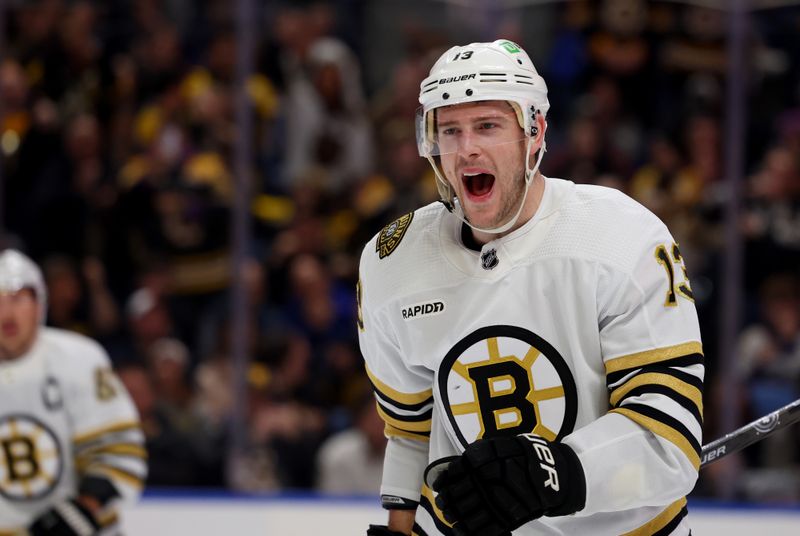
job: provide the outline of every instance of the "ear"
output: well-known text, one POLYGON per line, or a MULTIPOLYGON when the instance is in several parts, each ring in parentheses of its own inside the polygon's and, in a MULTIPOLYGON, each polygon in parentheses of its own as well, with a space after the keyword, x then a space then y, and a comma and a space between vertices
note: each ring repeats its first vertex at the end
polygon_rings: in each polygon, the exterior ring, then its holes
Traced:
POLYGON ((542 113, 537 113, 535 119, 535 125, 536 133, 534 137, 534 142, 531 144, 530 155, 533 158, 542 146, 544 142, 546 129, 547 129, 547 122, 542 113))

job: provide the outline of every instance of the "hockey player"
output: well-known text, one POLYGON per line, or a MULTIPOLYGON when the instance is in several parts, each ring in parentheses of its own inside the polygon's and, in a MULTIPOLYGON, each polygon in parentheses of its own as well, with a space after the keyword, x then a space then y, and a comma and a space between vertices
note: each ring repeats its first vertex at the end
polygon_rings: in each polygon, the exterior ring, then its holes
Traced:
POLYGON ((29 258, 15 250, 0 251, 0 536, 19 535, 87 536, 110 533, 117 524, 117 506, 137 500, 146 476, 146 458, 143 436, 136 411, 127 393, 112 371, 109 358, 97 343, 80 335, 42 326, 46 311, 46 293, 41 271, 29 258))
POLYGON ((388 438, 381 489, 383 506, 389 510, 389 524, 369 527, 369 536, 394 535, 689 535, 686 498, 697 478, 702 421, 703 355, 693 298, 680 250, 662 221, 619 191, 542 176, 538 169, 545 150, 547 89, 526 53, 512 41, 500 40, 454 47, 441 56, 421 85, 417 130, 419 152, 433 167, 442 200, 405 215, 381 230, 362 252, 358 292, 360 344, 388 438))

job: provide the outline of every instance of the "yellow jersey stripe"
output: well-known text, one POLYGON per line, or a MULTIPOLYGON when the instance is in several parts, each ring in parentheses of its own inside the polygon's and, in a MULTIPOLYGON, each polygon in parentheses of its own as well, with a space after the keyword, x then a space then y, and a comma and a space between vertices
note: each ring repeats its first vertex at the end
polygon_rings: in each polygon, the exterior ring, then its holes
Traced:
POLYGON ((433 512, 440 522, 449 527, 454 526, 446 521, 443 514, 436 504, 433 490, 423 483, 421 495, 427 499, 431 506, 433 512))
POLYGON ((404 431, 411 432, 431 432, 431 418, 423 421, 405 421, 397 419, 389 415, 381 408, 380 404, 376 403, 377 411, 385 423, 404 431))
POLYGON ((605 362, 606 372, 608 374, 622 370, 635 368, 686 355, 697 353, 702 354, 702 343, 695 341, 672 346, 654 349, 610 359, 605 362))
POLYGON ((73 436, 73 441, 76 445, 94 440, 104 435, 114 433, 136 429, 140 429, 140 425, 138 421, 123 421, 121 422, 114 423, 84 433, 73 436))
POLYGON ((432 389, 416 393, 403 393, 392 388, 380 380, 365 366, 365 369, 370 380, 375 388, 388 398, 403 404, 411 405, 423 403, 432 398, 432 389))
POLYGON ((662 529, 680 513, 687 503, 686 497, 684 497, 673 503, 655 517, 645 524, 631 531, 625 533, 621 536, 650 536, 662 529))
POLYGON ((100 454, 114 454, 122 456, 128 456, 147 459, 147 451, 142 445, 125 443, 114 444, 102 445, 80 451, 75 458, 80 459, 90 457, 100 454))
POLYGON ((697 407, 701 415, 703 414, 703 407, 702 394, 698 388, 668 374, 658 373, 643 373, 632 378, 624 384, 613 391, 610 396, 610 402, 612 406, 617 406, 619 400, 636 387, 645 386, 649 384, 664 385, 676 392, 691 400, 697 407))
POLYGON ((139 490, 141 490, 144 486, 144 479, 140 476, 120 468, 104 464, 94 463, 86 468, 86 474, 97 474, 108 477, 115 481, 121 481, 139 490))
POLYGON ((675 429, 657 420, 624 407, 611 409, 608 413, 618 413, 629 418, 641 426, 666 439, 676 445, 690 461, 695 469, 699 471, 700 463, 700 456, 686 437, 675 429))
POLYGON ((417 434, 412 432, 408 432, 395 427, 385 423, 384 433, 386 437, 395 437, 404 438, 428 442, 430 441, 430 437, 426 435, 422 434, 417 434))

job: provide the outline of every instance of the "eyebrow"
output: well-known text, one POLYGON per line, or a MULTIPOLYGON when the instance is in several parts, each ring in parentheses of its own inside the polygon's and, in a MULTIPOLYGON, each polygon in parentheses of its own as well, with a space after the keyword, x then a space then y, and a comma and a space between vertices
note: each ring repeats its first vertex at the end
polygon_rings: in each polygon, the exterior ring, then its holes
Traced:
POLYGON ((465 120, 450 120, 444 121, 438 120, 437 124, 438 128, 455 125, 462 123, 471 123, 482 122, 490 120, 509 120, 511 119, 504 114, 500 113, 495 114, 483 115, 472 118, 465 120))

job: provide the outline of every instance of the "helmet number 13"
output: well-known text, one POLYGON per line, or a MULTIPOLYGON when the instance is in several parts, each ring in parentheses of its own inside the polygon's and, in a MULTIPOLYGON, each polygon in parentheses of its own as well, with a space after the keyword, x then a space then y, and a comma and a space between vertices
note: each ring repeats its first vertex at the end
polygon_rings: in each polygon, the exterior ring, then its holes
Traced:
POLYGON ((469 50, 461 52, 459 52, 453 59, 453 61, 461 59, 461 60, 465 60, 470 58, 473 54, 473 51, 469 50))
POLYGON ((693 302, 694 298, 689 282, 686 268, 678 246, 675 242, 669 247, 662 244, 656 247, 655 252, 656 261, 664 268, 667 274, 669 287, 668 288, 664 305, 668 307, 678 306, 677 297, 679 295, 693 302), (683 275, 683 281, 676 284, 675 277, 675 268, 676 264, 681 270, 683 275))

